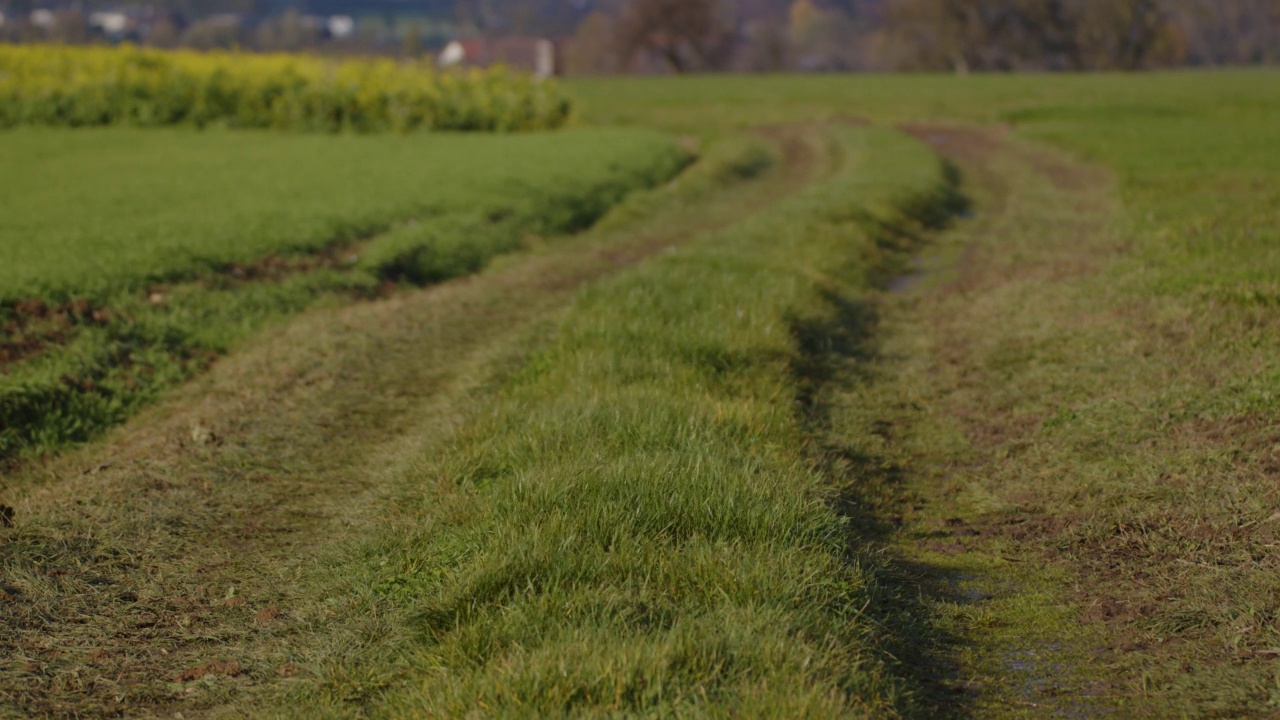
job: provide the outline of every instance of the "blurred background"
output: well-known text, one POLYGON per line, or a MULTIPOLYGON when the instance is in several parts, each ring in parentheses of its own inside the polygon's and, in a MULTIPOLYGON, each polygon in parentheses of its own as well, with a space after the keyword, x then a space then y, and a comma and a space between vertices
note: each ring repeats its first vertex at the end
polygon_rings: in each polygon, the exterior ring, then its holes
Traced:
POLYGON ((112 44, 125 42, 160 48, 231 49, 432 58, 446 66, 484 66, 500 63, 544 75, 657 74, 723 72, 1055 71, 1130 70, 1170 67, 1267 64, 1280 61, 1280 1, 1261 0, 0 0, 0 41, 22 43, 112 44))

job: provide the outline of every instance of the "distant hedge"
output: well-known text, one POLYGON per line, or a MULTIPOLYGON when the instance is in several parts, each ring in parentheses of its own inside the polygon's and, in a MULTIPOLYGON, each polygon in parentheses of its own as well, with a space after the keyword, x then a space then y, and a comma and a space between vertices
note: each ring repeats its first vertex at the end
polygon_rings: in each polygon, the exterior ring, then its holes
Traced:
POLYGON ((401 132, 423 129, 490 131, 551 129, 565 124, 572 112, 572 102, 556 84, 502 69, 440 72, 424 62, 400 62, 387 59, 332 60, 313 56, 227 52, 165 51, 131 47, 71 47, 47 45, 0 46, 0 128, 21 125, 77 126, 122 125, 145 126, 222 124, 233 127, 322 131, 401 132))

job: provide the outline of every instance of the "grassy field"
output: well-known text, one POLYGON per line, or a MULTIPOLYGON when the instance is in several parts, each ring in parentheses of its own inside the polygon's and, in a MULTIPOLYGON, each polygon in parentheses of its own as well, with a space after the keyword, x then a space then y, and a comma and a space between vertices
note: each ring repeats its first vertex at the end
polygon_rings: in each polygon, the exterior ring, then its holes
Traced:
POLYGON ((911 140, 883 130, 812 131, 804 151, 826 157, 830 174, 811 189, 771 210, 582 294, 559 323, 551 347, 531 357, 443 456, 425 456, 401 483, 421 489, 403 508, 402 530, 379 537, 342 572, 409 617, 405 672, 423 680, 387 694, 369 711, 389 716, 459 716, 480 705, 497 714, 618 713, 876 717, 908 706, 904 691, 876 652, 876 629, 861 616, 874 594, 874 581, 849 552, 843 521, 826 502, 824 479, 810 468, 792 405, 793 373, 804 371, 794 338, 828 314, 832 295, 853 288, 878 265, 876 221, 910 228, 916 219, 899 214, 898 206, 943 207, 950 197, 936 159, 911 140))
POLYGON ((846 370, 844 386, 831 392, 828 441, 854 462, 848 476, 860 505, 891 526, 869 534, 901 558, 888 573, 902 584, 900 605, 919 611, 910 598, 923 592, 936 623, 923 635, 936 675, 945 679, 935 711, 1039 717, 1048 712, 1133 717, 1234 717, 1267 715, 1279 701, 1274 650, 1280 643, 1275 601, 1275 474, 1277 349, 1274 321, 1280 160, 1276 154, 1279 74, 1259 72, 1084 77, 873 78, 849 80, 639 82, 615 92, 603 83, 576 87, 593 118, 682 129, 719 115, 784 122, 801 118, 868 118, 904 126, 960 165, 976 205, 974 217, 941 239, 876 307, 877 331, 846 370))
MULTIPOLYGON (((1280 73, 1259 71, 1083 76, 714 78, 575 81, 585 123, 640 130, 574 132, 553 139, 475 138, 469 157, 509 142, 561 142, 583 154, 580 167, 530 162, 513 216, 464 192, 426 235, 398 214, 343 273, 429 282, 446 277, 429 251, 513 222, 502 248, 523 246, 468 281, 342 307, 315 306, 275 337, 243 330, 244 348, 101 442, 15 468, 5 499, 17 509, 0 564, 7 663, 0 671, 10 714, 135 714, 333 716, 1045 717, 1269 717, 1280 702, 1276 479, 1280 342, 1275 331, 1280 210, 1280 73), (700 158, 672 183, 630 195, 582 235, 549 243, 522 235, 582 228, 632 188, 653 185, 682 167, 682 154, 653 130, 702 138, 700 158), (551 171, 590 180, 546 201, 523 190, 551 171), (600 186, 621 188, 579 215, 572 199, 600 186)), ((328 147, 381 139, 259 136, 264 154, 298 141, 328 147)), ((333 177, 281 180, 277 205, 309 207, 294 182, 331 187, 333 177)), ((227 266, 207 261, 185 283, 208 298, 207 279, 227 266)), ((403 184, 388 180, 364 196, 392 202, 403 184)), ((306 227, 308 215, 280 210, 281 228, 306 227)), ((389 148, 367 168, 409 164, 389 148)), ((357 195, 331 217, 359 219, 357 195)), ((198 315, 174 315, 171 330, 202 324, 198 315)), ((142 305, 154 279, 128 286, 142 305)), ((219 136, 172 136, 175 143, 218 142, 219 136)), ((54 145, 92 136, 50 133, 54 145)))
POLYGON ((394 254, 378 246, 406 242, 386 235, 431 235, 433 223, 499 224, 509 219, 531 233, 569 232, 590 223, 627 191, 671 177, 683 158, 670 142, 654 133, 599 130, 494 137, 479 135, 375 136, 275 136, 271 134, 169 130, 87 130, 75 132, 35 129, 6 132, 0 144, 0 161, 11 176, 24 181, 12 183, 0 204, 0 302, 37 299, 56 304, 79 298, 105 302, 118 292, 138 292, 154 284, 179 281, 236 264, 251 265, 269 255, 303 254, 378 235, 370 250, 381 258, 394 254))
POLYGON ((717 127, 741 127, 792 122, 867 120, 884 123, 931 120, 975 124, 1019 123, 1057 114, 1083 119, 1100 113, 1129 121, 1166 121, 1178 117, 1217 117, 1229 122, 1247 116, 1265 120, 1274 110, 1273 98, 1280 79, 1273 70, 1241 70, 1237 71, 1160 72, 1140 74, 976 75, 960 77, 945 75, 778 76, 711 76, 680 78, 638 78, 619 83, 610 79, 573 80, 568 87, 579 101, 585 122, 608 125, 640 125, 677 130, 717 127))
POLYGON ((604 130, 492 137, 453 135, 335 137, 165 130, 23 130, 0 136, 0 163, 16 181, 0 202, 0 313, 4 374, 0 376, 0 459, 90 438, 263 325, 331 295, 371 295, 388 282, 428 283, 474 272, 492 257, 519 247, 531 237, 578 231, 634 190, 671 178, 688 161, 684 152, 658 133, 604 130))

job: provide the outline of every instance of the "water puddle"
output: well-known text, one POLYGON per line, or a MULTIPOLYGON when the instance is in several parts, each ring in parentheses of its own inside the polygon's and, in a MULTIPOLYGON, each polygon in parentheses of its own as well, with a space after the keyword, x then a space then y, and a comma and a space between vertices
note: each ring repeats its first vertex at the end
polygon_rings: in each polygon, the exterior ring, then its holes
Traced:
POLYGON ((906 273, 894 276, 889 279, 886 288, 891 294, 904 294, 917 286, 930 275, 930 271, 925 267, 923 256, 917 255, 912 258, 910 264, 911 270, 906 273))
MULTIPOLYGON (((1080 719, 1106 717, 1114 714, 1114 710, 1099 702, 1099 695, 1081 674, 1076 664, 1080 659, 1079 639, 1057 638, 1044 628, 1024 626, 1022 632, 1007 626, 975 644, 960 650, 963 663, 982 680, 978 684, 980 714, 995 717, 1048 717, 1080 719)), ((1044 599, 1033 599, 1034 589, 1015 577, 1005 577, 977 568, 964 569, 954 568, 941 574, 946 586, 945 596, 951 603, 968 609, 957 614, 968 618, 986 618, 988 614, 1009 620, 1024 615, 1028 602, 1041 603, 1044 599)), ((959 636, 976 637, 956 626, 959 636)))

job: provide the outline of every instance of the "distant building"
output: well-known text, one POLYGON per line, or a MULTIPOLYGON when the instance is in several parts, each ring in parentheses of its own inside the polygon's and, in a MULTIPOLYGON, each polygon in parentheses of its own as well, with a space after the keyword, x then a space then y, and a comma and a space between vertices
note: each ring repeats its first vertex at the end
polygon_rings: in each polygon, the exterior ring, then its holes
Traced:
POLYGON ((44 29, 50 29, 54 27, 56 23, 56 17, 52 10, 41 8, 32 10, 29 17, 31 25, 44 29))
POLYGON ((117 11, 101 11, 90 13, 88 20, 89 26, 110 37, 118 37, 123 35, 130 26, 130 18, 126 13, 117 11))
POLYGON ((490 39, 478 38, 451 41, 438 56, 438 64, 442 67, 485 67, 500 65, 528 72, 543 78, 558 75, 560 66, 556 44, 544 38, 511 37, 490 39))
POLYGON ((348 15, 332 15, 327 18, 326 27, 329 37, 336 39, 344 39, 351 36, 355 32, 356 23, 353 17, 348 15))

